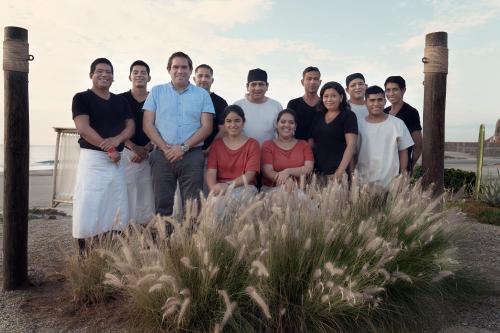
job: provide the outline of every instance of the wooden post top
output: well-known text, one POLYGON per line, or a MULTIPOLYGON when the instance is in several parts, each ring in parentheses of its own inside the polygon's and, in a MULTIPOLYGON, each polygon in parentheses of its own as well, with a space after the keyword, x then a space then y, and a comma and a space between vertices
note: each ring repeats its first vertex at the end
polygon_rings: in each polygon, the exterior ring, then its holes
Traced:
POLYGON ((434 32, 426 35, 425 43, 424 56, 421 61, 424 63, 424 73, 439 73, 448 74, 448 59, 447 36, 447 32, 434 32))
POLYGON ((18 27, 9 26, 4 28, 3 57, 3 71, 12 71, 28 73, 29 71, 29 66, 28 61, 32 60, 32 56, 29 55, 28 30, 18 27))

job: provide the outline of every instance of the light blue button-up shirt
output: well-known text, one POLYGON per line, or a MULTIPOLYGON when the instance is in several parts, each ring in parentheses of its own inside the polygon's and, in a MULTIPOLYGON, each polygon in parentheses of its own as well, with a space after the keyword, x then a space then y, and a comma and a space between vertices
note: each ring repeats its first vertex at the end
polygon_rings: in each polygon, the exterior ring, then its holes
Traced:
POLYGON ((184 91, 178 92, 171 83, 154 86, 148 96, 144 104, 143 110, 155 112, 155 126, 162 137, 168 144, 182 144, 192 136, 201 126, 201 113, 207 113, 214 114, 215 112, 210 96, 206 90, 189 84, 184 91))

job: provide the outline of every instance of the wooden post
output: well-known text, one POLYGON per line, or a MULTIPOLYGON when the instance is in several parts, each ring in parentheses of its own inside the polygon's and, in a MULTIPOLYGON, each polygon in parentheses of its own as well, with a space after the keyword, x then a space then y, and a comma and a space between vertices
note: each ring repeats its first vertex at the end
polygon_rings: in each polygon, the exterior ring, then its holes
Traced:
POLYGON ((29 114, 28 91, 28 61, 30 57, 28 53, 28 32, 25 28, 13 27, 5 27, 4 32, 3 55, 4 86, 4 193, 3 258, 3 286, 5 290, 19 289, 27 286, 27 252, 28 218, 29 174, 29 114))
POLYGON ((422 157, 423 179, 423 185, 426 187, 434 183, 434 193, 439 194, 443 193, 444 169, 445 118, 446 84, 447 84, 448 62, 447 32, 434 32, 426 35, 424 56, 423 60, 425 77, 424 86, 423 136, 423 152, 422 157))

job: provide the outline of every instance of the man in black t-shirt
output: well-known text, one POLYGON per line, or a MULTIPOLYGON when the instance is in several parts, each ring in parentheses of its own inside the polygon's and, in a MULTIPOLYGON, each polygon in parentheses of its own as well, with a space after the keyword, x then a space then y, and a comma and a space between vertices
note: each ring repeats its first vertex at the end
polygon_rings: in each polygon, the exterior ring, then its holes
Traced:
POLYGON ((320 99, 318 95, 318 91, 321 84, 321 73, 317 67, 310 66, 303 70, 303 75, 301 81, 305 92, 303 96, 290 100, 287 105, 287 108, 294 110, 297 116, 297 127, 295 133, 295 138, 303 140, 308 140, 311 135, 310 131, 312 122, 316 111, 316 107, 320 99))
POLYGON ((223 129, 224 120, 222 117, 224 109, 229 105, 226 100, 211 91, 211 87, 214 81, 213 75, 213 71, 212 67, 206 64, 201 64, 195 68, 195 74, 193 78, 195 85, 204 89, 209 93, 215 110, 215 114, 213 118, 213 127, 212 132, 205 140, 202 148, 206 155, 210 146, 214 139, 222 136, 224 128, 223 129))
POLYGON ((151 168, 148 160, 149 154, 154 147, 142 129, 143 117, 143 108, 144 102, 148 96, 147 85, 150 80, 150 68, 144 61, 136 60, 131 64, 130 68, 129 79, 132 84, 131 90, 121 94, 129 103, 134 119, 136 127, 134 136, 125 142, 124 160, 128 199, 129 213, 130 220, 140 223, 145 223, 151 220, 154 215, 154 199, 151 175, 151 168))
POLYGON ((414 142, 414 146, 408 147, 408 160, 407 169, 410 175, 422 152, 422 129, 419 114, 417 110, 402 100, 406 90, 406 84, 404 79, 400 76, 391 76, 386 79, 384 86, 387 99, 391 102, 391 106, 384 109, 384 112, 400 118, 405 124, 414 142))
POLYGON ((79 134, 80 153, 73 199, 73 237, 77 239, 82 252, 85 248, 84 239, 105 233, 114 229, 120 230, 128 221, 128 206, 123 163, 120 163, 124 142, 131 138, 134 132, 134 122, 127 102, 123 97, 110 93, 109 89, 113 81, 113 68, 111 62, 104 58, 98 58, 90 66, 90 77, 92 81, 92 88, 76 94, 73 98, 72 107, 73 118, 79 134))

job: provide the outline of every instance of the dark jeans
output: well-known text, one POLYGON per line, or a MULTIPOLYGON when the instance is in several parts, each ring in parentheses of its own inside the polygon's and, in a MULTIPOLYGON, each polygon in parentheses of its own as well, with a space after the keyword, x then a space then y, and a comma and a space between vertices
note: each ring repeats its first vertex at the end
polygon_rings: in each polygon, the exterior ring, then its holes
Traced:
POLYGON ((203 188, 203 179, 204 157, 201 149, 196 148, 185 153, 182 159, 173 163, 167 160, 161 150, 154 150, 150 155, 150 159, 154 196, 155 194, 155 203, 156 213, 162 215, 172 215, 173 211, 174 197, 178 181, 183 204, 188 199, 199 199, 200 192, 203 188))

